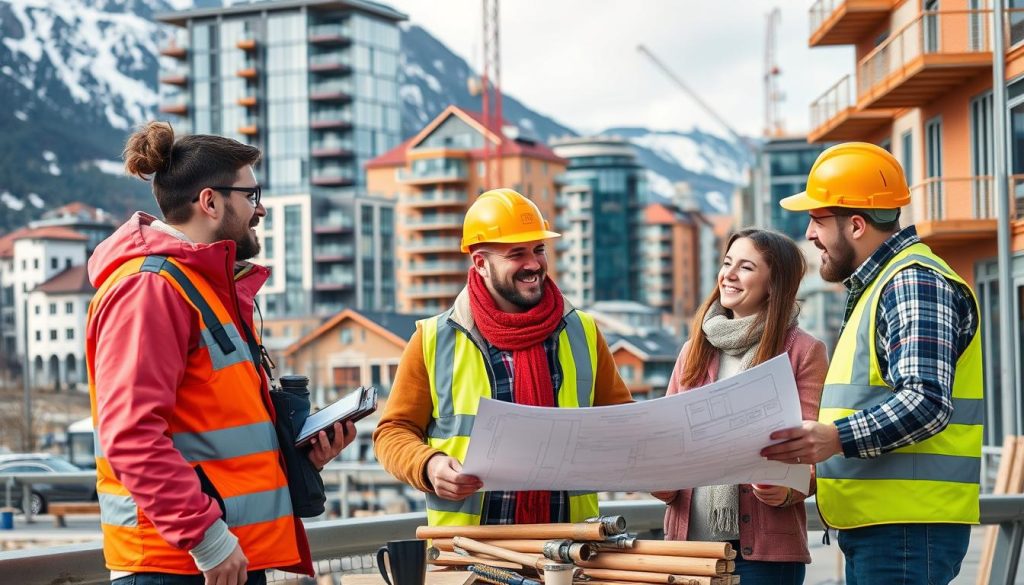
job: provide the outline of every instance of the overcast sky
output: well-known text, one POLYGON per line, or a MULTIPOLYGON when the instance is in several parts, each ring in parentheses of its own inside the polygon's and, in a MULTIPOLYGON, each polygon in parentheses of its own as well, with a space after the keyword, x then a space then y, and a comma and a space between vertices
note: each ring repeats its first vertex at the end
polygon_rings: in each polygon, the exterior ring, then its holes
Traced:
MULTIPOLYGON (((760 136, 764 122, 763 79, 766 13, 776 4, 782 9, 778 38, 777 62, 782 72, 779 84, 785 96, 781 109, 787 132, 806 133, 809 125, 809 104, 854 68, 852 47, 808 49, 808 0, 790 0, 773 3, 762 0, 506 0, 501 3, 502 80, 504 91, 524 101, 527 105, 582 132, 595 132, 611 126, 639 125, 656 129, 686 129, 706 118, 701 109, 636 49, 638 43, 645 44, 740 133, 760 136)), ((481 0, 382 0, 404 12, 479 70, 481 63, 481 0)))

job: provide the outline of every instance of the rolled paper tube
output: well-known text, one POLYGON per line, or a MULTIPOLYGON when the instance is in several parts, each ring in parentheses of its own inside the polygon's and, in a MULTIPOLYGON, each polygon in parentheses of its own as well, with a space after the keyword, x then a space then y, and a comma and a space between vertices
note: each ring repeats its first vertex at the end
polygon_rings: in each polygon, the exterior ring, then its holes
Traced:
POLYGON ((611 569, 657 572, 679 575, 714 576, 729 572, 728 564, 734 562, 718 559, 692 557, 653 555, 646 555, 627 553, 617 553, 611 554, 599 555, 594 559, 577 563, 581 567, 588 568, 611 569))
POLYGON ((554 539, 570 539, 574 541, 601 541, 605 539, 604 525, 600 523, 557 523, 553 524, 505 525, 455 526, 419 526, 416 531, 416 539, 433 539, 452 538, 459 536, 480 540, 531 539, 547 540, 554 539))
POLYGON ((469 555, 460 555, 453 552, 445 551, 438 551, 437 556, 429 560, 429 564, 440 566, 448 566, 463 567, 475 564, 488 565, 507 569, 518 570, 522 570, 523 566, 518 563, 469 555))
POLYGON ((518 563, 526 567, 531 567, 541 571, 544 564, 550 561, 542 555, 518 552, 489 544, 487 544, 465 537, 457 536, 453 538, 453 543, 455 547, 464 549, 472 553, 479 554, 487 554, 508 561, 518 563))
POLYGON ((736 558, 736 552, 730 543, 726 542, 680 541, 642 540, 636 539, 631 548, 625 549, 605 548, 598 546, 602 550, 616 551, 620 550, 633 554, 679 556, 713 558, 732 560, 736 558))
MULTIPOLYGON (((487 539, 478 541, 480 542, 519 552, 544 554, 548 559, 566 562, 575 562, 581 560, 588 560, 596 555, 598 551, 596 543, 574 543, 568 539, 551 540, 547 541, 527 539, 515 540, 493 540, 487 539), (556 545, 547 543, 557 543, 557 552, 552 550, 552 554, 558 554, 557 558, 552 558, 547 551, 556 547, 556 545)), ((454 550, 454 544, 452 539, 434 539, 431 544, 441 550, 454 550)))
MULTIPOLYGON (((670 575, 673 579, 673 585, 730 585, 732 576, 699 576, 677 575, 670 575)), ((576 581, 574 585, 637 585, 638 581, 633 581, 621 580, 617 581, 602 579, 593 579, 586 581, 576 581)), ((662 582, 656 581, 650 581, 645 583, 659 584, 662 582)))

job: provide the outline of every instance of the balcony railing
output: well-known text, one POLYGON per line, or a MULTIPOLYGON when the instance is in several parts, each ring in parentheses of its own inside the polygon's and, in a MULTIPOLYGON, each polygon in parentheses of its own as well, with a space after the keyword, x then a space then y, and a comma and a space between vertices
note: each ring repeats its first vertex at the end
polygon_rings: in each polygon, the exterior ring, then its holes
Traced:
POLYGON ((852 81, 850 75, 846 75, 812 103, 810 109, 812 131, 808 134, 808 142, 815 142, 849 140, 860 140, 866 135, 892 121, 895 112, 890 109, 868 109, 862 110, 857 108, 852 89, 852 81))
POLYGON ((343 55, 336 52, 325 53, 310 55, 309 60, 309 69, 314 72, 343 72, 351 69, 351 64, 350 59, 343 55))
POLYGON ((926 11, 897 31, 859 61, 857 68, 858 102, 862 107, 913 107, 978 73, 985 67, 991 67, 990 10, 926 11))
POLYGON ((809 10, 810 46, 853 44, 860 40, 863 35, 872 30, 888 15, 896 2, 892 0, 817 0, 809 10))
POLYGON ((355 248, 351 245, 334 245, 329 244, 314 246, 313 254, 316 261, 325 261, 355 257, 355 248))
POLYGON ((436 237, 434 238, 426 238, 407 240, 401 244, 401 248, 409 252, 444 251, 459 252, 461 244, 461 239, 457 237, 436 237))
POLYGON ((465 272, 468 268, 467 262, 463 261, 413 261, 408 264, 408 271, 410 274, 451 273, 460 273, 465 272))
POLYGON ((425 206, 433 207, 439 205, 463 205, 467 203, 467 195, 465 192, 456 190, 432 190, 415 193, 403 193, 400 197, 401 203, 410 207, 425 206))
POLYGON ((463 282, 446 284, 435 284, 412 286, 402 289, 407 297, 445 297, 458 295, 465 286, 463 282))
POLYGON ((311 126, 315 129, 342 128, 352 127, 352 116, 351 111, 344 109, 328 109, 326 110, 315 110, 311 115, 311 126))
POLYGON ((461 227, 465 216, 461 214, 430 214, 419 217, 410 217, 404 221, 404 226, 408 228, 430 228, 461 227))
POLYGON ((433 160, 414 161, 411 170, 400 169, 398 176, 399 181, 414 182, 455 181, 465 181, 468 176, 467 165, 460 160, 431 159, 433 160))
POLYGON ((987 220, 996 220, 995 193, 995 185, 994 178, 990 176, 974 176, 976 177, 956 178, 937 177, 928 179, 911 187, 911 197, 915 210, 914 223, 924 221, 971 220, 976 219, 987 220))
POLYGON ((309 34, 309 42, 315 44, 341 44, 351 42, 351 31, 350 27, 340 24, 322 24, 311 27, 309 34))

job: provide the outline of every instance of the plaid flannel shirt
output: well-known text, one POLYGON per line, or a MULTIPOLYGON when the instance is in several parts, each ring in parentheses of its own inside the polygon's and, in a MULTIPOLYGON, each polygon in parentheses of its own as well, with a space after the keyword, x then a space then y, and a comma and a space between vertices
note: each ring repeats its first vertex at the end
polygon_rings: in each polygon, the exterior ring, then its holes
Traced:
MULTIPOLYGON (((507 402, 516 402, 514 398, 513 352, 500 350, 488 344, 488 355, 494 377, 491 381, 492 397, 507 402)), ((487 493, 487 498, 484 502, 482 524, 515 524, 516 492, 493 491, 487 493)), ((557 355, 557 337, 564 325, 557 327, 554 333, 545 340, 543 344, 552 380, 552 385, 557 405, 557 393, 561 383, 562 374, 557 355)), ((568 493, 564 492, 551 492, 551 522, 569 522, 568 493)))
MULTIPOLYGON (((899 271, 882 290, 876 322, 876 350, 881 374, 892 389, 892 395, 881 404, 835 421, 845 457, 872 458, 901 447, 920 442, 944 430, 949 422, 953 409, 951 396, 956 363, 970 342, 978 325, 977 308, 968 289, 924 267, 915 266, 899 271)), ((909 246, 920 241, 914 227, 910 226, 891 236, 843 283, 848 288, 845 323, 867 285, 878 276, 883 266, 895 255, 909 246)))

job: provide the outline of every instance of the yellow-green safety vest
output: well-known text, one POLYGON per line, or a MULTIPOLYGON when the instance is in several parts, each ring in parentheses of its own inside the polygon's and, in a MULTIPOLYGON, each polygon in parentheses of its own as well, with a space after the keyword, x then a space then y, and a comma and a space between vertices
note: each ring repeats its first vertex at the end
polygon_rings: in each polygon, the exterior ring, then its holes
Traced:
MULTIPOLYGON (((463 328, 451 321, 451 310, 420 322, 425 363, 428 374, 433 407, 432 420, 427 430, 427 441, 429 445, 462 462, 468 450, 470 435, 480 400, 491 397, 490 367, 482 350, 463 328)), ((562 373, 561 385, 557 393, 557 406, 563 408, 592 407, 597 363, 597 330, 593 317, 574 309, 564 317, 565 326, 558 334, 557 354, 562 373)), ((456 526, 480 524, 486 492, 478 492, 461 501, 446 500, 426 493, 428 525, 456 526)), ((569 492, 569 513, 571 522, 579 522, 599 514, 597 497, 594 492, 569 492)))
MULTIPOLYGON (((832 527, 843 529, 893 523, 946 523, 975 524, 979 522, 980 459, 983 436, 983 377, 980 323, 967 348, 957 361, 952 390, 953 413, 948 425, 943 431, 921 442, 900 448, 871 459, 845 458, 841 453, 817 465, 817 504, 823 518, 832 527)), ((915 265, 930 269, 970 290, 965 281, 923 243, 915 243, 894 256, 865 289, 854 307, 837 344, 825 381, 819 417, 819 422, 828 423, 880 404, 890 397, 893 390, 883 378, 875 349, 876 319, 882 290, 899 271, 915 265)), ((976 311, 979 304, 972 291, 976 311)))

